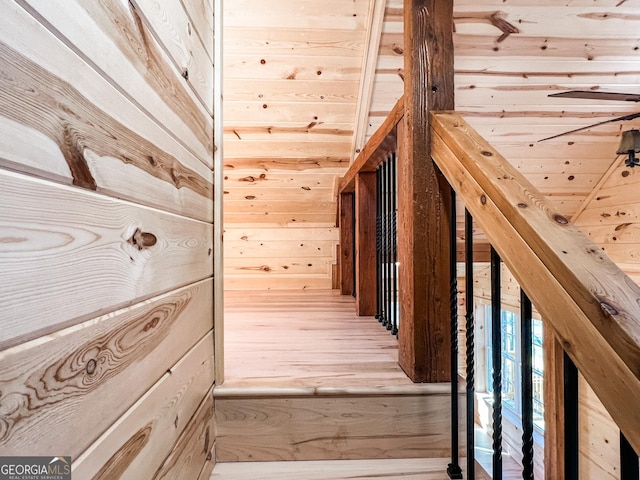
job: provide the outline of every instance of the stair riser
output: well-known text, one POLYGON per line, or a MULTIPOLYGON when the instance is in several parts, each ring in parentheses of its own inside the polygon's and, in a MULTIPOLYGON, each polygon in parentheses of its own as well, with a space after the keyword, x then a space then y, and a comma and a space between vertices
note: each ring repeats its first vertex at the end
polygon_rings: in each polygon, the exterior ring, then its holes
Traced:
POLYGON ((445 457, 450 454, 450 395, 429 395, 329 396, 226 398, 217 398, 215 407, 217 428, 216 453, 218 462, 301 460, 317 460, 445 457))

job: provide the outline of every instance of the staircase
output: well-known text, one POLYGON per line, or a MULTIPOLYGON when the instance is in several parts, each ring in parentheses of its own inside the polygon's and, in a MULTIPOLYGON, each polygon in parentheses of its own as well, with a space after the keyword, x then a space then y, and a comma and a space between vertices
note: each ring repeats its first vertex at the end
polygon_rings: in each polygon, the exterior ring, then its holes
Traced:
POLYGON ((363 475, 385 472, 429 478, 442 478, 450 452, 450 384, 413 384, 397 365, 397 344, 395 339, 371 317, 355 316, 353 297, 340 296, 336 291, 289 291, 284 292, 229 292, 225 300, 226 380, 214 390, 216 418, 216 467, 213 478, 242 478, 246 471, 247 478, 284 478, 287 470, 301 466, 317 473, 312 476, 298 472, 297 478, 338 478, 331 468, 363 475), (388 463, 387 459, 415 459, 388 463), (333 463, 310 463, 327 460, 343 462, 333 463), (431 470, 435 477, 425 476, 431 470), (343 460, 358 460, 346 464, 343 460), (267 466, 257 462, 270 462, 267 466))

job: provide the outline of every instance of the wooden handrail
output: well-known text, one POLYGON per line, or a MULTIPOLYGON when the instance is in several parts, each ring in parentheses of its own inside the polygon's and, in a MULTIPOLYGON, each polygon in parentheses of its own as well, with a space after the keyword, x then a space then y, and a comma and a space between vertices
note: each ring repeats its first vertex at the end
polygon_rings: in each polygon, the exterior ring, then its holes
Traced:
POLYGON ((394 151, 396 147, 396 126, 404 114, 404 97, 401 97, 383 123, 369 140, 340 181, 339 193, 344 193, 353 192, 355 188, 355 179, 358 173, 363 172, 373 172, 386 158, 389 153, 394 151))
POLYGON ((432 157, 514 275, 536 306, 549 326, 634 448, 640 452, 640 411, 637 407, 637 400, 640 396, 640 287, 620 270, 611 260, 576 227, 550 206, 536 188, 457 114, 453 112, 431 113, 432 157))

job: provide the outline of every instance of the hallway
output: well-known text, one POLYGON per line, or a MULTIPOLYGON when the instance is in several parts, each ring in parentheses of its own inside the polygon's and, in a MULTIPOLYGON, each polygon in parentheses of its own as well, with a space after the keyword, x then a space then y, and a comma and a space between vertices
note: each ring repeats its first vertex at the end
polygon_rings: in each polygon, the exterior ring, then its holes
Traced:
POLYGON ((400 387, 423 388, 412 383, 397 364, 397 340, 372 317, 356 317, 354 299, 349 296, 341 296, 337 290, 227 291, 225 295, 225 380, 223 388, 240 387, 296 387, 369 388, 400 387))

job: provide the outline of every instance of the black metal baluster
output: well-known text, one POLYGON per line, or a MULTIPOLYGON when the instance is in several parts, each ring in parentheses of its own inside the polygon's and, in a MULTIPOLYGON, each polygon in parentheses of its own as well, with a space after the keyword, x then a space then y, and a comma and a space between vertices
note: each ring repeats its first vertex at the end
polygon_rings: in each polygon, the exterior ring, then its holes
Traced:
POLYGON ((382 298, 382 285, 381 281, 382 269, 383 227, 382 210, 382 174, 381 167, 380 165, 376 171, 376 227, 377 231, 376 246, 376 287, 377 291, 376 304, 376 314, 375 318, 380 322, 382 322, 383 307, 382 298))
POLYGON ((386 276, 387 302, 387 316, 385 326, 387 330, 392 330, 392 301, 393 303, 392 294, 392 227, 391 204, 391 197, 392 193, 391 182, 391 165, 387 157, 385 164, 387 169, 386 182, 386 197, 385 197, 387 216, 387 247, 386 268, 387 278, 386 276))
POLYGON ((382 219, 383 223, 383 247, 382 268, 383 274, 382 276, 383 284, 382 288, 383 292, 383 312, 382 325, 386 327, 389 320, 389 312, 388 271, 387 265, 388 259, 388 253, 389 247, 388 243, 389 237, 389 227, 387 201, 386 197, 388 196, 387 185, 388 165, 385 161, 382 165, 382 207, 383 215, 382 219))
POLYGON ((565 351, 564 356, 564 392, 565 442, 565 475, 564 480, 578 480, 579 476, 579 435, 578 412, 578 372, 577 368, 565 351))
POLYGON ((396 336, 398 335, 399 314, 398 303, 398 289, 397 266, 397 262, 398 258, 397 253, 397 180, 397 158, 394 152, 391 157, 392 167, 392 188, 391 207, 392 221, 392 260, 393 282, 393 323, 392 334, 396 336))
POLYGON ((501 349, 501 292, 500 257, 493 247, 491 247, 491 264, 492 328, 492 359, 493 401, 492 425, 493 431, 493 480, 502 480, 502 372, 501 349))
POLYGON ((622 432, 620 432, 620 442, 621 480, 639 480, 640 476, 639 469, 639 460, 638 456, 622 432))
POLYGON ((458 328, 457 287, 457 255, 456 224, 457 220, 456 215, 456 196, 455 191, 451 187, 450 226, 449 244, 450 250, 449 266, 450 270, 450 324, 451 346, 451 436, 451 462, 448 466, 447 471, 449 478, 454 479, 463 479, 462 472, 459 462, 459 429, 458 406, 458 328))
POLYGON ((466 422, 467 444, 467 478, 472 480, 475 479, 475 376, 475 338, 473 284, 474 271, 473 264, 473 219, 470 213, 465 209, 465 295, 466 343, 466 422))
POLYGON ((533 370, 532 359, 533 355, 532 336, 532 307, 531 302, 524 291, 521 288, 521 357, 522 361, 521 366, 522 417, 522 424, 523 432, 522 436, 523 470, 523 479, 528 480, 534 480, 534 465, 533 452, 534 448, 533 433, 533 370))
POLYGON ((384 196, 385 198, 385 165, 383 162, 380 167, 381 196, 380 200, 381 212, 381 266, 380 274, 381 288, 381 312, 379 320, 383 326, 386 320, 385 319, 387 313, 386 310, 386 293, 385 289, 386 285, 385 280, 386 232, 386 214, 384 196))

